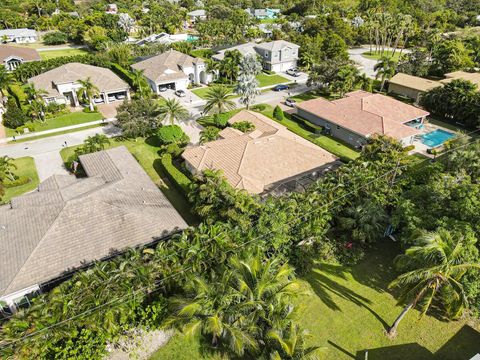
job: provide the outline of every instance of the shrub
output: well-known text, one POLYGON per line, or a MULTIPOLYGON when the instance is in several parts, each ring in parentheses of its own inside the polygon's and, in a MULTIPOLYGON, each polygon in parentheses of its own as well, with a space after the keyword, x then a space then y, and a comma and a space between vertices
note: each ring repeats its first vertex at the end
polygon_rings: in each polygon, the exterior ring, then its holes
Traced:
POLYGON ((168 177, 174 184, 177 187, 186 194, 188 194, 191 182, 191 180, 183 173, 173 165, 172 160, 172 155, 167 153, 161 157, 161 163, 168 177))
POLYGON ((31 178, 24 176, 22 176, 13 181, 5 180, 4 181, 4 186, 7 188, 11 188, 24 185, 30 182, 31 180, 31 178))
POLYGON ((212 141, 216 140, 219 136, 220 129, 214 126, 207 126, 201 131, 200 136, 200 143, 203 144, 212 141))
POLYGON ((274 71, 270 70, 263 70, 264 73, 268 75, 273 75, 276 73, 274 71))
POLYGON ((171 143, 163 147, 162 150, 166 153, 171 154, 172 157, 175 158, 179 157, 183 151, 183 150, 179 145, 175 143, 171 143))
POLYGON ((220 113, 222 114, 217 114, 213 115, 213 122, 217 127, 224 128, 227 126, 229 118, 230 118, 230 114, 226 113, 220 113))
POLYGON ((94 113, 98 112, 98 107, 95 105, 92 112, 89 107, 82 108, 84 109, 82 111, 85 113, 94 113))
POLYGON ((68 35, 64 33, 59 31, 57 31, 55 32, 48 33, 43 36, 43 40, 44 44, 49 45, 56 45, 63 44, 67 43, 68 39, 68 35))
POLYGON ((67 112, 67 108, 66 104, 59 104, 55 102, 51 102, 47 104, 45 108, 45 112, 51 115, 55 115, 61 112, 67 112))
POLYGON ((265 110, 266 110, 266 105, 264 104, 258 104, 251 107, 252 110, 261 112, 265 110))
POLYGON ((16 128, 15 131, 20 134, 24 133, 25 131, 23 130, 28 129, 30 133, 31 132, 35 131, 35 126, 33 124, 29 123, 22 126, 16 128))
POLYGON ((282 109, 277 105, 274 109, 273 113, 273 117, 277 120, 280 121, 284 120, 284 114, 282 109))
POLYGON ((9 94, 13 96, 16 101, 18 105, 21 109, 23 104, 25 104, 27 100, 27 96, 22 88, 22 87, 15 83, 8 86, 8 90, 9 94))
POLYGON ((240 121, 235 123, 231 126, 234 128, 245 133, 248 132, 255 130, 255 125, 248 121, 240 121))
POLYGON ((7 103, 7 108, 6 112, 4 116, 4 125, 10 128, 15 129, 22 126, 29 120, 25 113, 19 108, 16 102, 13 98, 10 98, 7 103))
POLYGON ((157 134, 161 144, 164 145, 170 144, 185 145, 189 142, 189 138, 183 131, 180 126, 176 125, 166 125, 168 126, 163 126, 158 129, 157 134))

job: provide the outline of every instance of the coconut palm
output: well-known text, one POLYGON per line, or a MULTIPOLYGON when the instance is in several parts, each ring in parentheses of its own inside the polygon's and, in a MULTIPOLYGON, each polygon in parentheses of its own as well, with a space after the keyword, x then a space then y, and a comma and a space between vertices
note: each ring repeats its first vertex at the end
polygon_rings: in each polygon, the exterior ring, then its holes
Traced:
POLYGON ((355 66, 347 65, 340 68, 336 76, 336 78, 332 85, 333 90, 339 93, 339 96, 342 97, 346 94, 345 93, 353 89, 357 79, 359 71, 355 66))
POLYGON ((390 57, 383 56, 377 63, 374 67, 374 71, 376 71, 376 79, 381 78, 381 83, 380 92, 382 92, 385 85, 386 80, 391 78, 395 73, 397 63, 390 57))
POLYGON ((371 92, 372 90, 372 79, 368 77, 365 73, 363 73, 358 75, 357 76, 356 81, 357 85, 359 85, 362 90, 371 92))
POLYGON ((399 288, 401 292, 400 302, 407 304, 388 330, 388 336, 395 336, 399 324, 410 309, 418 306, 422 316, 428 311, 434 300, 439 300, 445 307, 449 314, 455 317, 459 315, 467 304, 465 292, 460 281, 468 269, 480 269, 480 264, 465 262, 465 250, 470 245, 463 235, 441 229, 434 232, 419 234, 416 240, 417 245, 407 249, 404 255, 399 255, 395 260, 395 264, 398 268, 407 270, 389 284, 389 288, 399 288))
POLYGON ((45 95, 49 93, 46 90, 42 89, 36 89, 34 84, 30 83, 25 86, 24 91, 27 96, 28 100, 31 104, 31 102, 37 100, 42 102, 43 104, 43 99, 42 95, 45 95))
POLYGON ((145 69, 133 69, 132 72, 132 82, 135 87, 137 90, 140 98, 143 98, 144 94, 143 91, 143 87, 145 83, 144 70, 145 69))
POLYGON ((81 88, 77 91, 80 95, 80 97, 82 97, 88 101, 90 111, 94 111, 94 107, 93 98, 97 95, 99 94, 99 90, 93 82, 92 82, 90 77, 86 78, 88 79, 82 80, 77 80, 77 81, 81 86, 81 88))
POLYGON ((229 99, 231 92, 229 88, 225 86, 219 85, 211 87, 209 91, 206 95, 207 102, 204 108, 204 113, 222 113, 231 110, 235 108, 235 103, 229 99))
POLYGON ((84 147, 89 149, 89 153, 98 151, 103 150, 107 147, 106 146, 110 144, 110 141, 106 135, 100 134, 95 134, 95 135, 87 137, 88 138, 84 140, 84 147))
POLYGON ((171 125, 175 125, 175 120, 183 120, 187 119, 190 115, 187 109, 183 106, 181 104, 177 99, 167 99, 164 104, 159 106, 159 117, 162 122, 168 120, 171 125))
POLYGON ((312 360, 319 360, 322 358, 318 347, 306 347, 305 344, 306 339, 309 335, 307 331, 300 329, 300 327, 292 322, 289 322, 285 328, 278 330, 270 330, 267 334, 267 338, 273 342, 273 347, 277 349, 270 353, 270 360, 281 360, 285 359, 298 360, 303 360, 307 359, 312 360))

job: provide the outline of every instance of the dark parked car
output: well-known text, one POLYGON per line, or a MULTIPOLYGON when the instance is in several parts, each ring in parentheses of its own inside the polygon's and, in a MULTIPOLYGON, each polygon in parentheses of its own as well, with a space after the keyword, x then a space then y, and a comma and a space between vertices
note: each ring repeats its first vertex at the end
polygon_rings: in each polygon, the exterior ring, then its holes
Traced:
POLYGON ((185 91, 183 90, 176 90, 175 93, 176 96, 181 97, 185 97, 186 95, 185 91))
POLYGON ((284 84, 280 84, 276 86, 273 89, 273 91, 278 91, 276 92, 280 91, 287 90, 289 89, 289 86, 284 84))

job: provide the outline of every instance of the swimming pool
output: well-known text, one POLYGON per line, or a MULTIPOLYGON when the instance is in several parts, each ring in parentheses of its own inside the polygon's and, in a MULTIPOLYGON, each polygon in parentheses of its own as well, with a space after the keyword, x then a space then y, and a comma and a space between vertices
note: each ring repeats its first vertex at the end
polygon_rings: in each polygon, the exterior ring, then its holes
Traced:
POLYGON ((422 143, 432 148, 439 146, 448 140, 454 137, 455 135, 454 133, 448 132, 444 130, 438 129, 433 131, 426 134, 422 135, 422 143))
POLYGON ((199 37, 197 36, 192 35, 188 34, 187 39, 186 41, 191 42, 193 42, 199 39, 199 37))

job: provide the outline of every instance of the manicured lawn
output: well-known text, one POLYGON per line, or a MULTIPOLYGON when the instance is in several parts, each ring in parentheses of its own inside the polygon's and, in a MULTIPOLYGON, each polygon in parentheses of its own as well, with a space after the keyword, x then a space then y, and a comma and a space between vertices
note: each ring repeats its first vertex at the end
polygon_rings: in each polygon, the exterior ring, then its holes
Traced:
MULTIPOLYGON (((384 329, 394 320, 401 310, 395 298, 387 288, 388 283, 396 276, 391 262, 399 250, 395 244, 389 240, 382 240, 382 244, 371 250, 364 260, 355 266, 351 267, 321 263, 301 281, 307 294, 300 296, 297 300, 300 309, 298 317, 299 321, 311 334, 307 344, 321 347, 325 360, 366 359, 364 350, 368 350, 368 360, 399 360, 468 359, 478 352, 478 345, 480 341, 480 323, 466 320, 447 322, 432 316, 420 318, 417 311, 410 311, 399 325, 397 338, 390 340, 385 336, 384 329)), ((175 335, 171 341, 152 356, 151 360, 168 359, 222 359, 207 352, 208 347, 199 343, 198 338, 175 335)))
POLYGON ((55 132, 41 135, 34 136, 17 140, 8 142, 9 144, 26 142, 40 139, 48 137, 56 136, 71 133, 85 130, 98 127, 105 125, 101 123, 98 124, 90 125, 68 130, 55 132))
POLYGON ((14 159, 14 164, 18 167, 14 172, 16 176, 23 177, 27 177, 31 179, 29 183, 11 188, 6 188, 5 193, 0 202, 5 203, 7 202, 12 198, 33 190, 38 186, 39 180, 36 168, 34 161, 32 157, 23 157, 14 159))
MULTIPOLYGON (((209 92, 211 88, 211 86, 206 87, 203 87, 195 89, 192 89, 191 91, 198 96, 203 99, 206 99, 206 96, 209 92)), ((236 96, 236 95, 234 92, 234 90, 235 86, 231 85, 223 85, 225 86, 229 89, 232 94, 232 98, 236 96)), ((214 83, 212 86, 215 86, 214 83)))
MULTIPOLYGON (((34 122, 35 131, 42 131, 60 128, 68 126, 76 125, 90 122, 100 120, 102 119, 102 115, 99 113, 97 113, 71 112, 73 113, 64 114, 54 118, 48 119, 43 123, 38 121, 34 122)), ((7 136, 17 135, 14 129, 6 128, 7 136)))
MULTIPOLYGON (((375 51, 370 52, 370 51, 363 53, 362 56, 369 59, 378 60, 384 56, 389 57, 393 57, 393 61, 398 61, 400 58, 400 50, 397 50, 393 56, 393 51, 386 51, 382 52, 373 50, 375 51)), ((402 53, 403 57, 404 53, 402 53)))
MULTIPOLYGON (((289 119, 286 113, 287 117, 282 121, 278 121, 281 124, 287 127, 291 131, 300 136, 312 142, 345 161, 353 160, 359 156, 359 153, 353 149, 333 138, 329 136, 314 133, 304 127, 299 123, 291 119, 289 119)), ((276 121, 273 117, 273 108, 267 104, 267 108, 262 113, 276 121)))
POLYGON ((40 56, 42 60, 47 60, 53 58, 67 56, 84 55, 90 53, 86 50, 84 49, 70 48, 72 49, 51 50, 43 51, 39 51, 40 56))
MULTIPOLYGON (((276 74, 272 75, 268 75, 264 73, 261 73, 256 77, 259 82, 259 88, 266 87, 272 87, 278 84, 285 84, 289 83, 289 80, 281 76, 276 74)), ((192 89, 191 91, 198 96, 204 100, 211 87, 201 87, 203 88, 192 89)), ((223 85, 230 89, 233 98, 239 96, 234 93, 235 85, 223 85)), ((215 87, 215 84, 210 85, 215 87)))
POLYGON ((212 50, 210 49, 194 49, 196 50, 192 50, 190 53, 191 56, 204 59, 208 59, 210 56, 208 55, 212 53, 212 50))
POLYGON ((289 80, 277 74, 269 75, 262 72, 256 77, 259 82, 259 87, 276 86, 274 85, 285 83, 285 84, 290 82, 289 80))
MULTIPOLYGON (((189 225, 193 225, 198 223, 198 219, 190 211, 191 207, 183 194, 178 191, 168 179, 162 168, 158 153, 159 147, 154 138, 139 138, 135 140, 125 140, 118 138, 111 139, 110 147, 115 147, 123 145, 127 147, 153 181, 157 184, 168 199, 189 225)), ((73 155, 75 150, 78 146, 62 149, 60 153, 65 163, 73 155)))

